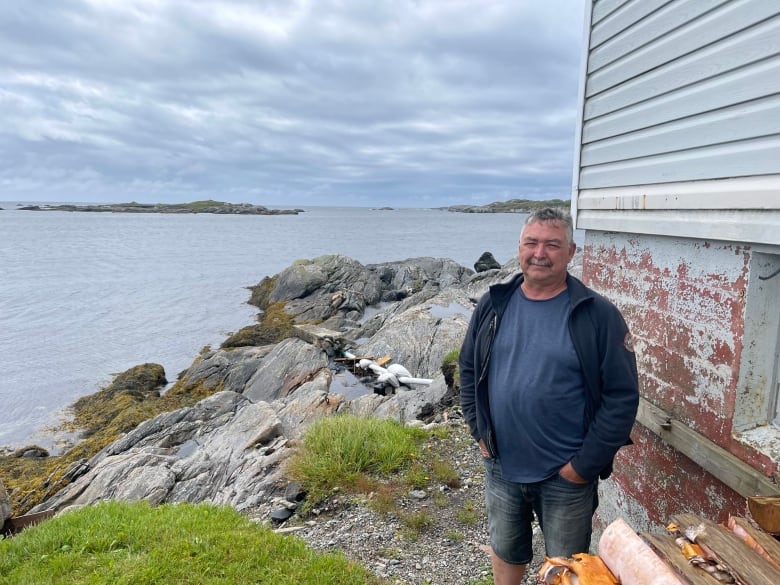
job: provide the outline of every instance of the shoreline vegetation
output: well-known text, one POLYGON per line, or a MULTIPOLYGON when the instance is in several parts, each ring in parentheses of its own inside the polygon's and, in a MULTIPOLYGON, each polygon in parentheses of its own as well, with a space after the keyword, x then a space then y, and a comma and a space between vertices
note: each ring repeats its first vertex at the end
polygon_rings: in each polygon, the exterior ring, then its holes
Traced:
POLYGON ((568 209, 571 204, 571 200, 555 199, 539 200, 517 199, 509 199, 511 200, 493 202, 485 205, 456 205, 436 208, 445 211, 464 213, 528 213, 536 209, 547 207, 563 207, 568 209))

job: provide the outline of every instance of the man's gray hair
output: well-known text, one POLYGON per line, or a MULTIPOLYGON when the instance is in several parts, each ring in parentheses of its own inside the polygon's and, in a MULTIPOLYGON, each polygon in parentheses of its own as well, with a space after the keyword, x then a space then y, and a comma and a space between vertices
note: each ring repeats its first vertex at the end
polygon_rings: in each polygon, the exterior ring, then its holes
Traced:
POLYGON ((560 222, 565 228, 568 244, 574 243, 573 234, 573 220, 569 211, 564 208, 552 207, 546 207, 533 210, 527 217, 524 222, 524 227, 530 224, 540 222, 560 222))

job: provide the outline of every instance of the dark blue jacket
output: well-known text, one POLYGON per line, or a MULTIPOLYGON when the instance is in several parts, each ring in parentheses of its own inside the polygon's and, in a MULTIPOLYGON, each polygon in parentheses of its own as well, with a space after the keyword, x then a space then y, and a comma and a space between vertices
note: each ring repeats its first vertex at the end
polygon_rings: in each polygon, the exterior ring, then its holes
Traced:
MULTIPOLYGON (((619 311, 613 304, 571 275, 566 276, 571 305, 567 325, 581 366, 587 390, 585 415, 586 433, 582 447, 570 461, 576 472, 584 479, 591 481, 598 477, 605 478, 611 473, 614 456, 620 447, 631 443, 629 436, 636 416, 639 401, 637 368, 629 330, 619 311)), ((469 425, 472 437, 476 440, 483 439, 491 457, 498 456, 493 426, 490 417, 488 386, 488 369, 493 343, 505 309, 513 293, 523 280, 523 275, 519 274, 510 281, 492 286, 476 305, 459 357, 461 402, 464 416, 469 425)))

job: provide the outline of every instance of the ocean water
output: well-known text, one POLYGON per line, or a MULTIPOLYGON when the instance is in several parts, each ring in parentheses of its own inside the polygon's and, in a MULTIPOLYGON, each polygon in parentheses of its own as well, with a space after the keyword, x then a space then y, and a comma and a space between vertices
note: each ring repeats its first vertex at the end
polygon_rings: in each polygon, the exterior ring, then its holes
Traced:
POLYGON ((0 397, 0 446, 16 447, 32 443, 49 446, 51 437, 45 430, 57 422, 68 404, 109 384, 113 375, 146 361, 162 364, 171 383, 205 345, 218 346, 227 335, 255 321, 257 309, 248 305, 249 287, 289 266, 295 259, 342 253, 366 264, 421 256, 448 257, 470 268, 482 253, 490 250, 501 264, 513 257, 524 216, 515 214, 464 214, 425 209, 376 210, 364 208, 313 207, 296 216, 258 216, 139 214, 22 211, 12 202, 0 204, 0 397))

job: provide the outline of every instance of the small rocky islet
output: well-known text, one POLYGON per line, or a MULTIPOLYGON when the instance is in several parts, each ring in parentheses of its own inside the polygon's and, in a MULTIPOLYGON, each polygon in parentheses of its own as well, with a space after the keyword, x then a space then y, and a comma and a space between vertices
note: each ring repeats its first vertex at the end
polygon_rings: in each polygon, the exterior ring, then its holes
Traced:
POLYGON ((17 208, 22 211, 55 211, 78 212, 143 213, 188 214, 204 213, 209 214, 242 215, 296 215, 304 211, 300 209, 270 209, 264 206, 242 203, 229 203, 212 200, 206 200, 186 203, 140 203, 90 204, 84 205, 70 204, 48 205, 24 205, 17 208))

